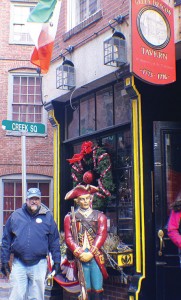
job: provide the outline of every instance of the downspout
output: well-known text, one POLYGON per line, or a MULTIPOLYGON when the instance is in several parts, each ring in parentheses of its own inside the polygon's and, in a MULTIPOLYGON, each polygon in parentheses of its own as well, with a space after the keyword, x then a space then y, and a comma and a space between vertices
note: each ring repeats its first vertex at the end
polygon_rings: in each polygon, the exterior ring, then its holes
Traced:
POLYGON ((48 112, 48 118, 53 128, 53 153, 54 157, 53 166, 54 174, 53 183, 54 189, 53 187, 54 192, 53 201, 53 210, 54 220, 56 221, 59 231, 60 229, 60 203, 61 199, 60 198, 60 125, 56 119, 54 114, 54 110, 51 102, 47 104, 45 108, 48 112))

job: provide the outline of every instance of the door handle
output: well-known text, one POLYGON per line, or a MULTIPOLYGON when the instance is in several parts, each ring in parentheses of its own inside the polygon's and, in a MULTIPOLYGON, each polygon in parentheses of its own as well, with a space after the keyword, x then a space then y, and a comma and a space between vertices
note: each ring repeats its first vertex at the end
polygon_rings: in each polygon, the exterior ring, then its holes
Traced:
POLYGON ((164 244, 164 239, 163 241, 164 234, 163 230, 160 229, 158 232, 158 236, 160 241, 160 247, 158 253, 159 256, 162 256, 162 250, 165 245, 164 244))

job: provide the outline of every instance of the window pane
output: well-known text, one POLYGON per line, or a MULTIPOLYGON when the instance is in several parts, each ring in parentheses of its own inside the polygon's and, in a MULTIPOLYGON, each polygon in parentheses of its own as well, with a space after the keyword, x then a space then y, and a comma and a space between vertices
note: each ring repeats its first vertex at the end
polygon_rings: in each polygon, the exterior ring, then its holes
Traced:
POLYGON ((93 94, 92 96, 85 98, 82 101, 81 99, 80 108, 80 133, 81 135, 93 132, 94 130, 95 132, 95 99, 93 94))
POLYGON ((49 185, 46 183, 40 183, 39 186, 39 188, 41 191, 42 196, 49 196, 49 185))
POLYGON ((18 182, 16 184, 16 188, 15 195, 18 196, 22 196, 22 183, 18 182))
POLYGON ((89 0, 89 15, 94 14, 97 10, 97 0, 89 0))
POLYGON ((14 210, 14 198, 12 197, 4 197, 4 210, 14 210))
POLYGON ((116 84, 115 84, 114 88, 115 108, 114 115, 115 113, 115 125, 120 124, 121 124, 132 121, 131 120, 131 109, 130 100, 128 95, 125 90, 121 87, 120 83, 116 84))
POLYGON ((21 77, 21 85, 24 86, 22 85, 27 86, 27 77, 21 77))
POLYGON ((97 130, 99 130, 113 125, 113 94, 112 87, 110 87, 103 90, 102 90, 96 94, 96 102, 97 110, 96 108, 97 114, 97 118, 96 116, 97 124, 97 130))
POLYGON ((33 95, 34 93, 34 86, 29 86, 28 89, 28 93, 29 95, 33 95))
POLYGON ((22 206, 22 197, 16 197, 15 205, 15 209, 23 207, 22 206))
POLYGON ((4 182, 4 195, 9 196, 15 195, 14 194, 14 184, 10 182, 6 182, 5 184, 4 182))
POLYGON ((70 139, 70 138, 79 136, 79 110, 78 103, 75 103, 76 110, 74 110, 69 106, 66 107, 66 111, 67 125, 67 138, 70 139))
POLYGON ((28 95, 28 102, 33 104, 34 102, 34 95, 28 95))
POLYGON ((29 31, 27 25, 27 19, 29 15, 32 8, 32 7, 17 5, 16 4, 13 8, 13 17, 11 21, 12 30, 13 36, 13 41, 17 43, 32 43, 32 40, 29 34, 29 31))
POLYGON ((110 136, 103 137, 101 140, 102 147, 110 154, 110 153, 113 154, 116 150, 116 140, 115 135, 108 135, 110 136))
POLYGON ((49 198, 47 197, 42 197, 42 200, 41 198, 42 203, 46 205, 48 208, 49 206, 49 198))
POLYGON ((131 133, 129 129, 127 129, 118 135, 118 149, 117 156, 118 154, 117 162, 117 166, 120 167, 126 167, 131 165, 132 158, 131 155, 131 133))
POLYGON ((36 182, 29 182, 27 185, 27 189, 31 188, 38 187, 38 183, 36 182))
POLYGON ((29 84, 30 86, 34 86, 35 84, 35 77, 30 77, 28 78, 29 84))
POLYGON ((79 9, 80 15, 80 22, 84 20, 96 12, 98 8, 98 1, 96 0, 80 0, 80 5, 79 3, 80 7, 79 9))
POLYGON ((6 225, 4 224, 8 221, 7 220, 11 214, 12 212, 13 211, 9 212, 4 212, 3 215, 3 225, 6 225))
POLYGON ((19 103, 19 95, 14 94, 14 103, 19 103))
POLYGON ((80 0, 80 22, 84 20, 85 18, 86 20, 87 14, 87 1, 85 0, 80 0))
POLYGON ((20 90, 20 85, 18 85, 15 83, 13 87, 13 92, 16 96, 17 93, 19 96, 20 90))

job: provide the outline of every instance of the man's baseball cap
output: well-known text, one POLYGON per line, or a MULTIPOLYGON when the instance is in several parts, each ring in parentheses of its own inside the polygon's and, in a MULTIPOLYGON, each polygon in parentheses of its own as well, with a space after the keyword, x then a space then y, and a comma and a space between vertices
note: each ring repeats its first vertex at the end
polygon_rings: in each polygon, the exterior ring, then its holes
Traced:
POLYGON ((30 188, 29 190, 28 188, 27 195, 27 199, 29 199, 33 197, 41 198, 41 193, 39 189, 37 188, 30 188))

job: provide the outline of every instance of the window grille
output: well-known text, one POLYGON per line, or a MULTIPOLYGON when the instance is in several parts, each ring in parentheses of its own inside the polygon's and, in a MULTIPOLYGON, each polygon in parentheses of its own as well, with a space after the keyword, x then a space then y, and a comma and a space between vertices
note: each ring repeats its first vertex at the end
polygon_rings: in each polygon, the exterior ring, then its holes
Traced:
POLYGON ((12 119, 17 121, 26 122, 32 122, 41 123, 42 121, 42 112, 41 91, 41 79, 40 77, 32 76, 13 76, 13 92, 12 113, 12 119))

